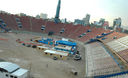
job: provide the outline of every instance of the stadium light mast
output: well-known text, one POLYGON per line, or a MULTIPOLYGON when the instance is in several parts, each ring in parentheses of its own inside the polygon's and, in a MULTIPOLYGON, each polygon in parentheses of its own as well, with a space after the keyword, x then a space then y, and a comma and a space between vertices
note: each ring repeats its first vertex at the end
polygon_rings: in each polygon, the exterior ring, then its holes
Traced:
POLYGON ((60 11, 61 0, 59 0, 58 3, 56 11, 56 14, 54 20, 55 23, 59 23, 60 21, 59 17, 60 11))

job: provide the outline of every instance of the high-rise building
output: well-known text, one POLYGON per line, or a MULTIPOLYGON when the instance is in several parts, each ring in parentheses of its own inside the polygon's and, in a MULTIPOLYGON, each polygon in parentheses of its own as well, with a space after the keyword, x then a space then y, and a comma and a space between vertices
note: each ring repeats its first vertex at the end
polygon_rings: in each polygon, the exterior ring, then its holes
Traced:
POLYGON ((81 20, 82 19, 75 19, 74 21, 74 25, 80 24, 81 25, 86 26, 90 24, 89 22, 90 20, 90 15, 88 14, 87 13, 86 17, 81 20))
POLYGON ((116 18, 118 19, 114 19, 113 24, 113 28, 121 28, 121 18, 116 18))
POLYGON ((90 23, 89 24, 90 19, 90 15, 88 13, 84 19, 83 17, 84 25, 89 25, 90 23))
POLYGON ((102 27, 105 21, 104 17, 103 19, 102 17, 99 21, 99 23, 102 27))
POLYGON ((36 15, 36 19, 40 19, 40 15, 36 15))

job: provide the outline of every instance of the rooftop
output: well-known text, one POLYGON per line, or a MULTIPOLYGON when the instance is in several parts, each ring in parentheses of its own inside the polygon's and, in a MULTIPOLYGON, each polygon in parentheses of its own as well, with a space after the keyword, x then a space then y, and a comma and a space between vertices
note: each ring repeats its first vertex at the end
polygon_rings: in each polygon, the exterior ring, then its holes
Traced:
POLYGON ((1 68, 5 70, 10 73, 14 71, 19 68, 19 66, 15 64, 8 62, 0 62, 0 68, 1 68))
POLYGON ((60 52, 52 50, 45 50, 44 52, 55 54, 61 55, 64 56, 68 56, 68 53, 64 52, 60 52))
POLYGON ((22 76, 23 74, 28 72, 28 70, 20 68, 21 69, 19 69, 13 73, 12 74, 12 75, 17 76, 22 76))

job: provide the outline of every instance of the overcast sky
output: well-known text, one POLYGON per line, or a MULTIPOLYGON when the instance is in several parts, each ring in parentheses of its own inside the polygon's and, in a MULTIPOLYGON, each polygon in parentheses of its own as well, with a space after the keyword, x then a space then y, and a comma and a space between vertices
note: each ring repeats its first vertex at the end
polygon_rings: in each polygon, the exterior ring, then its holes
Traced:
MULTIPOLYGON (((91 22, 95 21, 94 20, 98 21, 100 18, 104 18, 111 23, 109 24, 112 25, 113 19, 120 17, 122 18, 122 25, 128 26, 128 0, 61 0, 61 6, 60 15, 60 19, 65 18, 67 18, 69 20, 74 21, 74 19, 81 19, 86 16, 87 13, 91 15, 90 23, 91 22)), ((38 14, 43 13, 47 13, 49 18, 54 17, 56 12, 56 8, 57 6, 58 0, 1 0, 0 3, 0 10, 6 11, 14 14, 19 13, 24 13, 28 15, 36 16, 38 14)))

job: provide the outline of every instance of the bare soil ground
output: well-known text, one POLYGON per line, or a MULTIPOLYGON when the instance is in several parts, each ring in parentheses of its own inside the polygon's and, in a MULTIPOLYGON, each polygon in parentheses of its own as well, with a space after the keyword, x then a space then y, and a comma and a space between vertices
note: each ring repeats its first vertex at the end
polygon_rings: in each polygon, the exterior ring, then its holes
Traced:
POLYGON ((69 60, 53 60, 53 59, 43 55, 44 54, 40 52, 35 49, 26 47, 16 42, 16 38, 17 39, 19 38, 23 40, 25 39, 29 39, 34 37, 38 37, 36 35, 19 33, 18 34, 12 33, 0 33, 0 38, 4 38, 9 40, 8 41, 4 40, 0 40, 0 58, 10 62, 16 63, 17 64, 23 68, 30 70, 30 75, 31 75, 35 78, 84 78, 85 74, 85 50, 84 46, 80 45, 77 46, 80 48, 78 48, 82 56, 82 60, 81 61, 77 61, 73 60, 74 59, 70 57, 69 60), (76 75, 75 77, 71 72, 70 73, 71 69, 75 69, 78 73, 77 77, 76 75))

